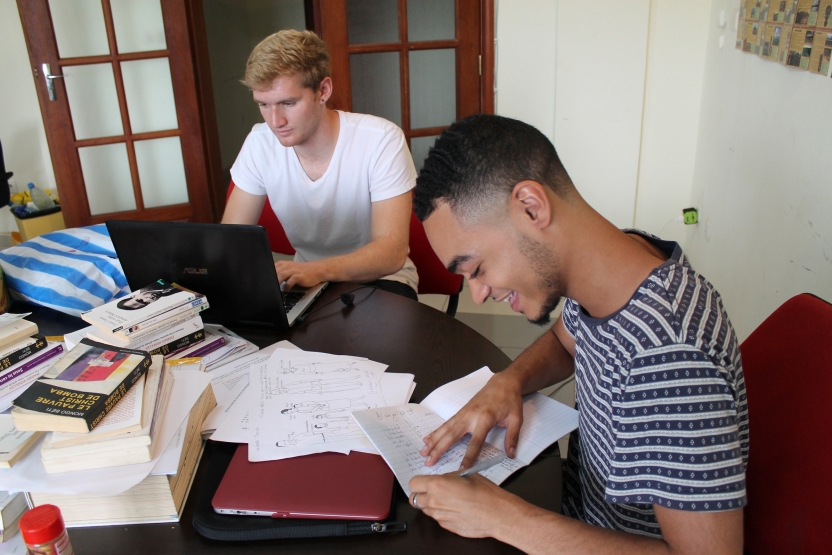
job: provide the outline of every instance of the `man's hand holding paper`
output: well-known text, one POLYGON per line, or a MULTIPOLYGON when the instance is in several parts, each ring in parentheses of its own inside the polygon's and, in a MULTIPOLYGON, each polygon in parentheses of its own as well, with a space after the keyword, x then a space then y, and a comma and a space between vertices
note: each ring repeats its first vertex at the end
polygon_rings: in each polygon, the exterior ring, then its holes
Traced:
POLYGON ((502 372, 493 375, 484 387, 452 417, 425 438, 425 446, 420 454, 429 458, 424 462, 428 466, 434 465, 440 457, 467 433, 471 434, 469 445, 460 467, 464 469, 469 467, 476 461, 488 433, 496 426, 506 429, 504 449, 509 458, 514 458, 523 420, 522 387, 510 372, 502 372))

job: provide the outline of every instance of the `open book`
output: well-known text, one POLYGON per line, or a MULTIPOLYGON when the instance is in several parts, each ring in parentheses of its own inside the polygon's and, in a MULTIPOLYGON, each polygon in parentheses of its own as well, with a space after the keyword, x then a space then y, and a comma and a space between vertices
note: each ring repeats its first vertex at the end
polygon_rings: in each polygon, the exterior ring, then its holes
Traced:
MULTIPOLYGON (((438 388, 419 404, 410 404, 352 412, 354 418, 395 474, 402 488, 408 496, 412 493, 408 486, 410 479, 417 475, 437 475, 458 471, 471 437, 467 434, 450 449, 431 467, 424 466, 425 457, 418 453, 425 446, 422 439, 459 411, 487 382, 494 373, 485 367, 469 375, 438 388)), ((482 476, 499 485, 514 472, 531 463, 543 450, 578 426, 578 412, 537 392, 523 397, 523 421, 515 459, 506 458, 500 463, 481 472, 482 476)), ((477 461, 484 461, 503 454, 506 429, 496 427, 489 433, 477 461)))

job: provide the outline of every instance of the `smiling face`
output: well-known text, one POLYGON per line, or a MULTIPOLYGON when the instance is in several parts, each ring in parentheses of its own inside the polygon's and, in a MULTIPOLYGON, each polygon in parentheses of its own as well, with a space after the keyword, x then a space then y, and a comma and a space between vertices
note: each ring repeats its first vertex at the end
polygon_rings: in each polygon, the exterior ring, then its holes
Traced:
POLYGON ((331 93, 332 86, 330 77, 325 77, 317 90, 302 86, 298 75, 279 77, 273 81, 271 87, 267 89, 253 91, 253 96, 266 123, 284 147, 300 146, 310 141, 318 130, 326 110, 325 104, 331 93))
POLYGON ((549 314, 556 306, 563 293, 557 257, 550 247, 524 233, 508 215, 477 224, 464 225, 451 210, 447 203, 439 202, 435 210, 424 222, 426 234, 435 252, 445 266, 452 272, 464 275, 468 280, 473 300, 480 305, 490 298, 498 302, 507 301, 514 311, 524 314, 533 324, 544 325, 549 322, 549 314))

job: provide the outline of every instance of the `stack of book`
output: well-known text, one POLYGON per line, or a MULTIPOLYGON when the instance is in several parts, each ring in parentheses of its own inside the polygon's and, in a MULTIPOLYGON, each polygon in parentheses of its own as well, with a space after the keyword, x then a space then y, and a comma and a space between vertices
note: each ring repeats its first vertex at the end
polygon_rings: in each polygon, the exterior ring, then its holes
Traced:
POLYGON ((150 474, 135 486, 122 493, 113 495, 30 493, 34 505, 51 504, 60 507, 66 526, 94 526, 139 523, 168 522, 178 521, 184 507, 203 449, 203 443, 200 430, 203 421, 216 405, 212 387, 207 387, 191 410, 185 425, 181 449, 175 474, 150 474))
POLYGON ((146 351, 152 355, 159 354, 167 358, 180 353, 190 352, 189 356, 202 356, 194 353, 197 345, 205 341, 204 325, 199 314, 210 306, 204 295, 187 290, 176 284, 169 284, 162 280, 158 281, 113 301, 82 314, 82 319, 93 325, 81 331, 91 340, 116 346, 146 351))
POLYGON ((83 314, 82 318, 93 325, 64 336, 67 347, 71 348, 83 338, 87 338, 112 345, 148 351, 151 355, 160 354, 167 360, 201 357, 208 371, 257 350, 256 346, 221 326, 204 325, 200 312, 208 307, 207 299, 202 295, 160 280, 127 296, 116 300, 83 314))
POLYGON ((124 406, 121 402, 138 382, 143 386, 146 372, 151 365, 151 357, 147 352, 116 347, 84 339, 13 400, 11 414, 15 428, 19 431, 46 431, 79 433, 86 434, 98 426, 107 415, 117 407, 122 410, 124 406))
POLYGON ((18 530, 19 519, 28 508, 24 493, 11 493, 4 491, 0 491, 0 542, 4 542, 13 536, 18 530))
POLYGON ((51 365, 66 351, 61 343, 49 343, 43 335, 39 335, 37 325, 13 314, 3 314, 0 320, 0 412, 6 412, 11 406, 12 402, 22 390, 46 372, 51 365))

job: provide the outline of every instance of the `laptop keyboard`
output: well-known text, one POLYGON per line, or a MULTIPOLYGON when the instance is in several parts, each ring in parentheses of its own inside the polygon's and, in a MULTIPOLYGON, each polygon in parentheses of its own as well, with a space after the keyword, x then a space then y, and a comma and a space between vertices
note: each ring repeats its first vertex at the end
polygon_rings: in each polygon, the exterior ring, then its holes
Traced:
POLYGON ((289 313, 294 307, 304 296, 306 292, 282 292, 283 301, 285 313, 289 313))

